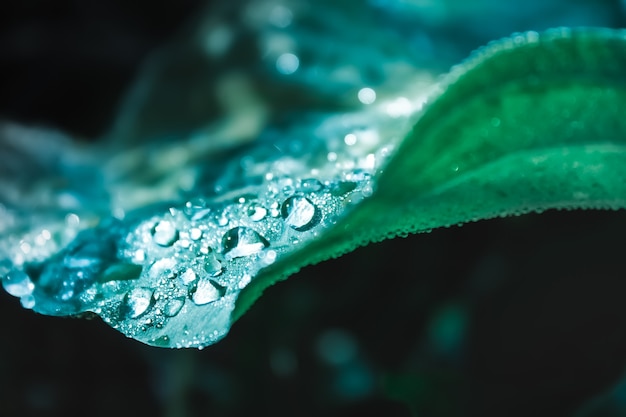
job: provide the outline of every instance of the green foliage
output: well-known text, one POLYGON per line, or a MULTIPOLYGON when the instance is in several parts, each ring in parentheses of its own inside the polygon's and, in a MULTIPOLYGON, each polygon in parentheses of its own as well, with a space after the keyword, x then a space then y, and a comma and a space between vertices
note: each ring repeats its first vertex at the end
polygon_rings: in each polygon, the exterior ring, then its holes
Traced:
POLYGON ((443 80, 440 93, 431 100, 413 129, 376 180, 376 189, 373 196, 345 215, 340 223, 316 240, 263 271, 240 295, 234 317, 238 318, 260 295, 264 289, 303 266, 341 255, 359 246, 384 239, 477 220, 551 209, 626 208, 626 120, 620 114, 626 103, 626 32, 603 29, 559 29, 540 34, 532 32, 495 42, 477 51, 465 62, 454 68, 443 80))
POLYGON ((268 287, 307 266, 341 255, 372 242, 483 219, 551 209, 626 208, 626 120, 620 114, 626 106, 626 32, 603 29, 559 29, 542 33, 530 32, 495 42, 481 49, 446 75, 408 133, 402 130, 398 145, 395 138, 405 121, 371 108, 350 115, 357 119, 350 124, 346 115, 328 115, 294 126, 281 138, 244 151, 233 156, 209 193, 194 169, 159 179, 187 159, 191 165, 200 148, 220 134, 164 148, 153 148, 160 175, 143 175, 145 159, 141 150, 129 151, 107 166, 108 175, 129 161, 132 168, 119 171, 141 179, 108 191, 115 197, 130 195, 128 207, 149 206, 99 223, 96 227, 79 232, 71 242, 48 248, 48 256, 29 249, 55 241, 48 228, 0 246, 19 266, 0 265, 5 290, 22 299, 22 305, 48 315, 76 315, 92 312, 129 337, 160 347, 202 347, 218 342, 268 287), (363 123, 381 137, 378 142, 353 147, 363 123), (194 198, 176 194, 189 177, 198 182, 189 186, 194 198), (149 205, 166 197, 179 202, 149 205), (385 146, 396 150, 384 156, 385 146), (301 137, 297 147, 289 139, 301 137))

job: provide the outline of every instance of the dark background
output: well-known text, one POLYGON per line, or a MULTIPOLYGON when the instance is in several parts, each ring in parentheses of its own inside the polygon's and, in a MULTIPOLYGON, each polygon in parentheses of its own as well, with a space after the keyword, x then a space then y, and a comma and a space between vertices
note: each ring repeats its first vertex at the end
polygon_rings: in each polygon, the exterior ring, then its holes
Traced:
MULTIPOLYGON (((412 410, 420 416, 483 416, 570 415, 586 400, 609 389, 620 379, 626 360, 626 282, 625 271, 626 215, 622 212, 556 212, 486 221, 375 244, 336 260, 311 267, 269 290, 235 326, 225 340, 202 351, 178 351, 150 348, 123 336, 99 321, 40 316, 19 306, 18 300, 0 291, 0 416, 96 415, 204 416, 209 415, 359 415, 405 416, 412 410), (324 353, 324 342, 339 353, 348 346, 349 359, 337 362, 324 353)), ((87 140, 98 137, 109 125, 120 101, 146 55, 173 35, 206 4, 200 1, 156 2, 100 1, 28 1, 0 6, 0 118, 56 127, 87 140)), ((615 396, 585 415, 623 415, 615 396)), ((607 2, 616 12, 620 3, 607 2)), ((616 26, 624 18, 615 14, 616 26)))

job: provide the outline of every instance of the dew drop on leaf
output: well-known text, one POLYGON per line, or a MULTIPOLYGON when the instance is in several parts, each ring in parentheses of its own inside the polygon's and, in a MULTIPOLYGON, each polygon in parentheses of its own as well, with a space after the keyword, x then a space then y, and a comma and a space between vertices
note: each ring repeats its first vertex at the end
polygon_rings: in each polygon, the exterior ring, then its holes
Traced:
POLYGON ((264 219, 266 217, 267 213, 267 209, 261 205, 256 203, 251 203, 246 212, 249 218, 254 221, 260 221, 264 219))
POLYGON ((184 305, 185 301, 185 297, 177 297, 167 301, 163 308, 163 314, 168 317, 173 317, 177 315, 181 310, 184 305))
POLYGON ((145 287, 137 287, 128 292, 124 298, 122 306, 122 315, 129 318, 138 318, 146 312, 154 301, 153 296, 153 290, 145 287))
POLYGON ((299 185, 299 189, 303 191, 304 192, 315 192, 319 191, 323 188, 323 184, 318 180, 313 178, 307 178, 309 179, 304 179, 300 181, 299 185))
POLYGON ((202 231, 198 228, 192 228, 189 232, 189 236, 193 241, 201 239, 202 235, 202 231))
POLYGON ((300 196, 293 196, 284 201, 281 210, 282 216, 287 224, 294 229, 298 231, 305 231, 310 229, 316 225, 320 219, 319 209, 307 198, 300 196))
POLYGON ((18 297, 23 297, 32 294, 34 289, 34 285, 29 276, 25 272, 18 270, 12 270, 5 276, 2 282, 4 288, 7 292, 13 296, 18 297))
POLYGON ((191 290, 190 295, 191 300, 197 305, 204 305, 218 300, 225 292, 225 288, 220 286, 212 280, 206 279, 201 279, 195 287, 191 290))
POLYGON ((158 279, 159 277, 163 277, 174 278, 174 269, 176 266, 176 261, 171 258, 162 258, 153 263, 148 272, 148 276, 153 279, 158 279))
POLYGON ((226 256, 229 259, 248 256, 259 252, 269 245, 269 242, 257 232, 247 227, 240 226, 229 230, 224 235, 222 239, 222 246, 223 252, 226 256))
POLYGON ((157 223, 154 228, 152 232, 153 239, 155 243, 161 246, 167 247, 172 245, 178 238, 178 231, 171 221, 163 220, 157 223))
POLYGON ((190 268, 186 270, 180 275, 180 278, 185 285, 188 285, 192 283, 197 280, 197 276, 195 272, 190 268))

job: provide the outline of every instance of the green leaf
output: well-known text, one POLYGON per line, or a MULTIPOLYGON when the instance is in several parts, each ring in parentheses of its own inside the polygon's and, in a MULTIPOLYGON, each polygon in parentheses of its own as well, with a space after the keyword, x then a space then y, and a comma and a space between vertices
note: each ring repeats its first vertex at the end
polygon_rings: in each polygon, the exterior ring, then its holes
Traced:
POLYGON ((626 105, 626 32, 606 29, 571 29, 563 28, 542 33, 530 32, 495 42, 475 52, 468 60, 452 69, 441 84, 439 94, 433 98, 410 133, 377 179, 375 194, 345 216, 340 223, 320 238, 268 268, 242 292, 233 317, 239 318, 268 286, 296 271, 299 267, 343 254, 371 242, 477 220, 551 209, 617 209, 626 208, 626 119, 621 114, 626 105))
POLYGON ((549 209, 600 208, 611 209, 626 208, 626 121, 620 114, 626 103, 626 32, 603 29, 559 29, 540 34, 530 32, 499 41, 479 50, 443 78, 438 91, 419 115, 408 136, 403 121, 372 107, 353 114, 304 119, 280 138, 232 160, 212 186, 218 193, 207 192, 181 203, 144 209, 81 232, 63 251, 45 260, 25 259, 16 247, 31 243, 26 239, 8 249, 14 266, 2 271, 4 287, 28 307, 45 314, 69 316, 91 311, 128 336, 155 346, 205 347, 225 336, 233 323, 258 299, 264 289, 304 267, 384 239, 482 219, 549 209))

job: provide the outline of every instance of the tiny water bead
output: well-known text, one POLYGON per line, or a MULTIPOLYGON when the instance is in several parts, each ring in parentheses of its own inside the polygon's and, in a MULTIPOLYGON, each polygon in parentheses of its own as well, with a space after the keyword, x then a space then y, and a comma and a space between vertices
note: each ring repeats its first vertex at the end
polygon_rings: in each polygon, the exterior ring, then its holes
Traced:
POLYGON ((293 196, 289 198, 282 204, 281 211, 282 216, 290 227, 298 231, 305 231, 310 229, 316 225, 320 220, 320 214, 318 209, 308 198, 301 196, 293 196))
POLYGON ((201 230, 198 228, 193 228, 189 231, 189 235, 190 239, 195 240, 193 241, 201 239, 202 235, 202 230, 201 230))

